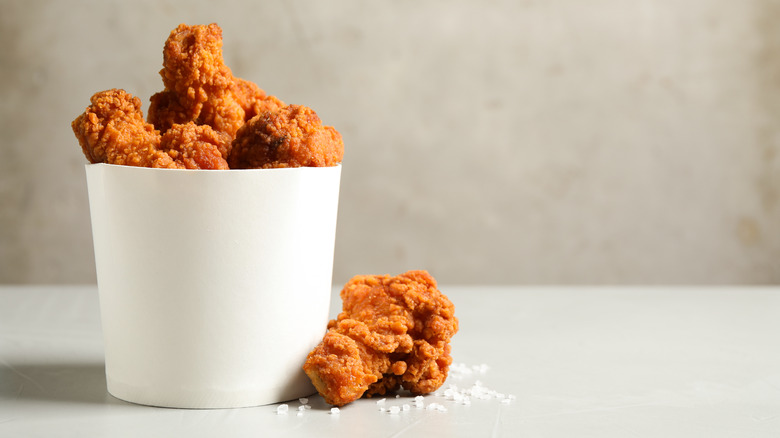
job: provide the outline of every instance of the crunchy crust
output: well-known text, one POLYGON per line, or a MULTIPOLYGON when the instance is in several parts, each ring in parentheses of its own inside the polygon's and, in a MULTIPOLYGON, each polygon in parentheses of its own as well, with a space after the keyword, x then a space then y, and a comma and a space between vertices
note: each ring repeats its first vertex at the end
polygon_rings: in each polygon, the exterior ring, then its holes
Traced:
POLYGON ((330 405, 342 406, 364 396, 383 394, 403 388, 415 394, 425 394, 435 391, 445 382, 451 361, 450 339, 458 331, 458 321, 454 314, 454 306, 447 297, 438 290, 435 280, 426 271, 410 271, 395 277, 386 276, 356 276, 347 283, 341 293, 344 309, 335 320, 330 321, 327 332, 322 341, 308 356, 303 368, 319 392, 330 405))

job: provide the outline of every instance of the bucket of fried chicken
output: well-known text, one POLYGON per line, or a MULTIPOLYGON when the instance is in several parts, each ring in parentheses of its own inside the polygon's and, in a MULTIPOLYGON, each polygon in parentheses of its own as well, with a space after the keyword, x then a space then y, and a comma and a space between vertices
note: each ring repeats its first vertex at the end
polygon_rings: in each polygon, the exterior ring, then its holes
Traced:
POLYGON ((162 76, 165 90, 153 95, 146 119, 139 99, 123 89, 113 89, 95 93, 86 109, 71 125, 88 162, 86 172, 105 351, 107 389, 116 398, 145 405, 185 408, 227 408, 269 404, 311 395, 316 390, 300 367, 310 350, 320 341, 328 321, 343 143, 340 134, 305 106, 287 105, 247 81, 234 77, 222 61, 220 28, 216 26, 178 26, 165 43, 162 76))

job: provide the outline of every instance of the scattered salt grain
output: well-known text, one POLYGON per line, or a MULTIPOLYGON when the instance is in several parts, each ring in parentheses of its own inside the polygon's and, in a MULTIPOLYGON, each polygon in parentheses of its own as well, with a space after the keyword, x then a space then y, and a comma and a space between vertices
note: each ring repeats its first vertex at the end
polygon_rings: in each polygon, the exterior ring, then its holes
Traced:
POLYGON ((403 404, 402 406, 402 410, 405 411, 409 411, 410 409, 410 405, 408 404, 403 404))
POLYGON ((302 411, 301 412, 305 410, 306 409, 304 405, 302 405, 298 407, 298 411, 302 411))
POLYGON ((439 412, 447 412, 447 408, 443 405, 436 403, 431 403, 425 408, 428 410, 435 410, 439 412))
POLYGON ((308 404, 309 400, 308 398, 299 398, 298 401, 303 405, 304 405, 308 404))
POLYGON ((425 408, 428 410, 435 410, 439 412, 447 412, 447 410, 445 406, 437 403, 431 403, 425 408))
POLYGON ((330 409, 330 413, 333 415, 337 415, 341 413, 340 412, 339 408, 335 407, 334 407, 330 409))
POLYGON ((277 412, 277 414, 285 414, 287 413, 289 408, 287 404, 282 404, 278 406, 276 410, 277 412))
POLYGON ((395 415, 399 413, 401 409, 399 406, 391 406, 388 410, 388 411, 391 415, 395 415))
POLYGON ((385 398, 378 400, 376 403, 376 404, 381 406, 385 405, 386 401, 386 398, 385 398))

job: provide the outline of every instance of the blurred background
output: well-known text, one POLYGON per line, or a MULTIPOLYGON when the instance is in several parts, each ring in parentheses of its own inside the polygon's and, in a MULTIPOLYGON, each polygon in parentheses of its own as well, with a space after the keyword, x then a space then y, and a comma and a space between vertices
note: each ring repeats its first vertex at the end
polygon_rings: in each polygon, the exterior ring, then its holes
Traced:
POLYGON ((250 80, 287 103, 306 104, 344 135, 345 148, 333 283, 341 284, 354 274, 400 273, 408 269, 427 269, 443 284, 763 284, 780 282, 780 28, 780 3, 773 0, 588 0, 477 0, 368 2, 359 0, 301 1, 108 1, 0 0, 0 283, 94 283, 95 275, 83 156, 69 125, 96 91, 120 87, 143 99, 145 113, 150 95, 161 89, 162 44, 178 23, 198 24, 217 23, 223 28, 225 61, 236 76, 250 80))

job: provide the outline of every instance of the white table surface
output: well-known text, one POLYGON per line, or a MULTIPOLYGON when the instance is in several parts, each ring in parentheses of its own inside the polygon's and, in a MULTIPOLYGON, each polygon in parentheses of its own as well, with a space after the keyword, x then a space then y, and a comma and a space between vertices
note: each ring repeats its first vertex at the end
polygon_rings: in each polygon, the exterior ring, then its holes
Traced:
MULTIPOLYGON (((276 414, 277 405, 238 409, 188 410, 146 407, 120 401, 107 394, 96 287, 26 287, 0 286, 0 437, 140 437, 196 437, 323 436, 358 437, 454 436, 595 437, 780 437, 780 287, 655 288, 595 287, 439 287, 454 301, 461 328, 453 340, 453 357, 463 371, 451 374, 443 389, 455 385, 456 391, 472 387, 478 379, 483 387, 516 397, 507 404, 494 396, 486 401, 472 397, 468 406, 442 396, 427 395, 425 404, 439 403, 447 412, 415 408, 407 394, 386 399, 385 407, 411 405, 411 409, 394 414, 380 411, 377 399, 362 399, 345 407, 336 416, 318 395, 310 398, 311 409, 298 414, 299 401, 290 402, 287 415, 276 414)), ((340 310, 340 302, 335 299, 331 314, 340 310)))

